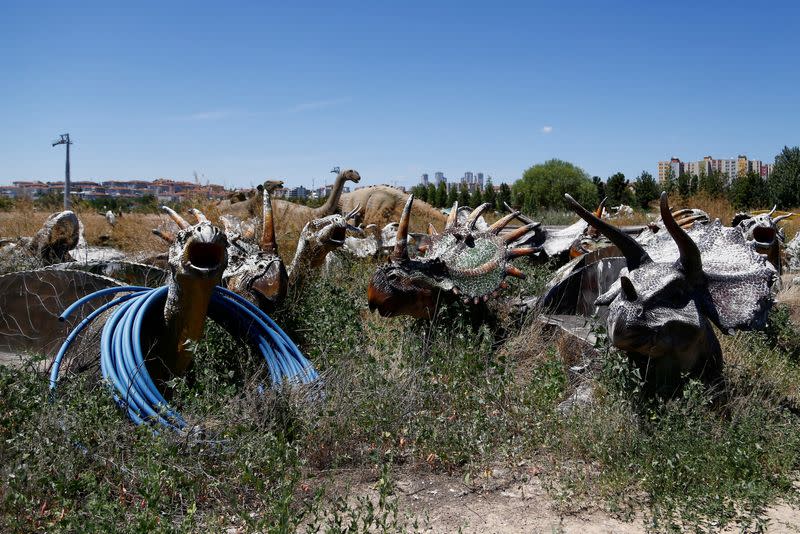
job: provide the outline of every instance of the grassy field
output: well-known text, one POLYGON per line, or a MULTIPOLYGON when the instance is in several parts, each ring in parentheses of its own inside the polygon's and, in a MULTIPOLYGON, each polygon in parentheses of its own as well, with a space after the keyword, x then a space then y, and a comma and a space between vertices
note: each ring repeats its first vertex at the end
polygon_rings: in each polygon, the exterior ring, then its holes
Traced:
MULTIPOLYGON (((366 288, 375 263, 347 261, 341 271, 306 284, 303 293, 293 293, 275 317, 323 374, 320 387, 260 393, 257 386, 267 380, 257 359, 214 324, 209 323, 191 376, 175 385, 174 405, 205 431, 197 435, 159 434, 131 426, 91 371, 62 381, 57 397, 49 402, 46 378, 27 367, 0 369, 0 532, 406 532, 433 528, 424 515, 410 515, 397 479, 446 475, 467 492, 481 493, 492 473, 503 471, 516 480, 539 481, 556 513, 566 517, 595 510, 638 529, 662 532, 738 530, 759 532, 768 526, 767 508, 781 501, 796 506, 800 445, 800 334, 785 305, 774 308, 767 331, 722 336, 727 390, 723 396, 691 382, 679 399, 655 400, 642 397, 640 379, 625 357, 608 345, 600 329, 594 364, 598 372, 578 380, 567 368, 579 359, 578 349, 530 318, 513 318, 499 308, 496 327, 476 326, 461 306, 442 310, 436 320, 384 319, 366 310, 366 288), (593 403, 564 415, 558 407, 584 381, 592 382, 595 392, 593 403), (367 480, 373 491, 366 497, 355 482, 367 480)), ((529 279, 515 284, 512 293, 529 295, 539 292, 552 271, 546 266, 525 266, 529 279)))

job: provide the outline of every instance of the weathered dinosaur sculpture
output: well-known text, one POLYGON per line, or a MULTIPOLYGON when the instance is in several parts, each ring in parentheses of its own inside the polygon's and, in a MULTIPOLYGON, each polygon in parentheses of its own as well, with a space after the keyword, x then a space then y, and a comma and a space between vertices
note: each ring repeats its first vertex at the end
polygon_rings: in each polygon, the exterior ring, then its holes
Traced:
POLYGON ((368 288, 368 301, 370 310, 377 310, 383 316, 408 315, 419 318, 432 317, 440 300, 460 298, 466 303, 485 302, 502 288, 507 287, 505 276, 524 278, 524 274, 510 263, 513 258, 531 254, 539 250, 533 247, 509 248, 508 244, 531 230, 533 225, 526 225, 505 236, 497 235, 514 217, 506 216, 484 231, 475 230, 475 221, 490 205, 485 204, 476 208, 462 225, 456 224, 457 205, 450 213, 442 233, 438 233, 431 225, 431 241, 421 257, 409 258, 407 243, 413 200, 412 194, 407 200, 399 224, 396 244, 388 262, 376 270, 368 288))
POLYGON ((289 284, 298 285, 303 277, 309 270, 318 268, 323 264, 328 253, 343 246, 348 231, 361 232, 361 230, 349 224, 348 220, 352 218, 359 206, 346 215, 336 214, 313 220, 307 223, 301 232, 295 254, 288 270, 289 284))
POLYGON ((794 213, 788 213, 773 217, 778 206, 774 206, 770 212, 758 214, 736 213, 730 226, 739 228, 747 240, 753 244, 757 252, 766 255, 771 264, 775 267, 780 276, 783 270, 781 252, 785 239, 784 231, 777 226, 781 221, 793 217, 794 213))
MULTIPOLYGON (((314 208, 279 199, 272 199, 272 208, 275 215, 275 224, 276 230, 279 235, 300 233, 307 222, 335 214, 339 208, 339 203, 346 181, 358 183, 361 178, 358 172, 352 169, 347 169, 340 172, 337 176, 331 193, 322 207, 314 208)), ((245 201, 233 203, 224 200, 218 207, 223 214, 237 217, 243 221, 259 216, 263 203, 263 193, 260 189, 245 201)))
POLYGON ((78 218, 74 212, 67 210, 50 215, 44 223, 41 229, 33 236, 28 238, 24 237, 6 241, 5 245, 0 247, 0 261, 20 270, 44 266, 74 260, 69 252, 77 247, 80 233, 80 224, 78 218))
MULTIPOLYGON (((362 188, 342 195, 340 205, 343 212, 350 212, 357 206, 361 207, 357 213, 361 222, 365 225, 374 224, 381 228, 388 224, 399 220, 408 197, 406 193, 394 187, 381 185, 362 188)), ((432 223, 438 227, 442 226, 448 218, 437 209, 422 201, 415 201, 413 210, 412 218, 421 221, 425 221, 425 225, 432 223)), ((425 231, 424 227, 418 230, 425 231)))
POLYGON ((683 373, 713 382, 719 378, 723 362, 721 349, 711 324, 715 325, 726 333, 736 329, 750 329, 763 327, 772 302, 771 287, 775 279, 775 269, 745 241, 743 234, 737 229, 722 226, 719 221, 706 225, 696 225, 687 232, 677 222, 670 211, 666 193, 662 193, 660 206, 665 232, 659 232, 647 248, 614 226, 594 216, 568 195, 566 200, 578 215, 600 231, 618 248, 626 263, 618 280, 595 301, 598 306, 608 306, 607 327, 609 338, 613 345, 629 354, 639 367, 649 387, 657 391, 667 392, 679 384, 683 373))

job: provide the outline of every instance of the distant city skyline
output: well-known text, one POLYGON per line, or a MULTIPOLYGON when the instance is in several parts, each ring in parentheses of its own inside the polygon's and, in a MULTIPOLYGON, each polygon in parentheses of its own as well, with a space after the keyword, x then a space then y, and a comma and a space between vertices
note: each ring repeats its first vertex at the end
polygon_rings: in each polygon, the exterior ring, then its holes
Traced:
POLYGON ((644 170, 656 174, 655 162, 673 154, 692 154, 700 147, 719 158, 754 153, 769 163, 784 145, 797 146, 800 109, 796 104, 800 70, 793 68, 800 50, 799 3, 784 1, 761 3, 702 2, 549 4, 511 1, 498 5, 474 2, 335 2, 282 3, 245 1, 230 6, 208 1, 114 3, 86 0, 70 3, 4 2, 0 46, 10 52, 0 58, 4 81, 0 86, 0 182, 61 179, 65 150, 49 146, 61 133, 71 133, 72 178, 82 180, 170 178, 189 181, 194 171, 209 181, 230 187, 250 187, 267 178, 282 178, 289 187, 319 185, 333 164, 358 169, 364 185, 384 183, 413 186, 424 171, 445 170, 452 181, 468 169, 482 169, 498 182, 518 179, 527 167, 556 157, 574 164, 604 179, 619 171, 632 178, 644 170))

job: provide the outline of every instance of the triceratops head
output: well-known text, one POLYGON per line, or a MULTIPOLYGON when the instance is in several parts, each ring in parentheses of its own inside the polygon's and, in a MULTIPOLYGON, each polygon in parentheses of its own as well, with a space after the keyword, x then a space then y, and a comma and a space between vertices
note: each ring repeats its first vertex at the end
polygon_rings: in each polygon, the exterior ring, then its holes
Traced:
POLYGON ((476 220, 490 205, 484 204, 475 209, 461 225, 457 223, 457 202, 450 213, 444 231, 440 234, 430 227, 431 239, 422 257, 410 258, 408 252, 409 225, 413 194, 407 200, 398 228, 395 246, 387 264, 377 268, 368 288, 368 301, 370 310, 377 310, 383 316, 408 315, 419 318, 432 317, 439 296, 443 292, 459 296, 466 302, 477 303, 488 299, 506 285, 504 278, 508 275, 524 278, 524 274, 510 263, 513 258, 537 252, 538 248, 508 248, 509 244, 532 229, 533 225, 527 225, 501 237, 498 232, 520 213, 513 213, 499 220, 485 231, 475 230, 476 220))
POLYGON ((771 301, 770 290, 776 271, 746 243, 741 232, 721 225, 719 221, 706 225, 696 225, 687 232, 676 221, 669 209, 667 194, 662 192, 660 205, 661 215, 666 232, 659 232, 646 248, 631 237, 587 211, 567 194, 567 200, 575 212, 604 234, 619 248, 627 264, 618 281, 604 294, 597 298, 597 305, 609 305, 607 322, 609 338, 615 346, 631 354, 654 360, 667 360, 672 367, 682 372, 701 372, 709 360, 721 362, 721 351, 710 324, 714 323, 725 332, 735 329, 748 329, 764 326, 771 301))

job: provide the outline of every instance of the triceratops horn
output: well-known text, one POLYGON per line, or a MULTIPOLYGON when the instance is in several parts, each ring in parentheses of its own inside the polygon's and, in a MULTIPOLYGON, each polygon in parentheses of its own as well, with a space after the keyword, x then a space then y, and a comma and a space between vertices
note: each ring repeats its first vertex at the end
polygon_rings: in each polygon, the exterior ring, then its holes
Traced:
POLYGON ((474 229, 478 218, 490 207, 491 203, 483 203, 470 213, 466 221, 466 225, 469 230, 474 229))
POLYGON ((772 209, 768 214, 771 217, 775 212, 777 208, 777 204, 775 204, 772 209))
POLYGON ((666 192, 662 192, 660 200, 660 208, 662 220, 667 230, 675 242, 679 250, 681 263, 684 271, 687 277, 696 279, 702 275, 702 262, 699 250, 696 244, 682 228, 678 225, 669 209, 668 202, 668 197, 666 192))
POLYGON ((630 302, 635 302, 638 297, 635 289, 630 279, 626 276, 621 276, 620 279, 622 294, 625 299, 630 302))
POLYGON ((506 215, 494 223, 489 227, 489 231, 497 235, 510 221, 519 216, 520 212, 518 211, 512 211, 512 213, 506 215))
POLYGON ((346 220, 352 219, 360 210, 360 204, 357 204, 354 208, 354 209, 349 212, 345 217, 346 220))
POLYGON ((161 210, 169 215, 181 230, 188 229, 191 225, 177 213, 172 209, 167 206, 162 206, 161 210))
POLYGON ((781 221, 789 218, 795 215, 793 214, 795 213, 787 213, 774 218, 773 222, 776 224, 781 221))
POLYGON ((642 265, 651 261, 650 257, 641 245, 630 236, 614 226, 600 219, 584 208, 568 194, 564 194, 567 202, 574 211, 589 224, 598 230, 610 240, 615 245, 619 248, 626 260, 627 265, 630 270, 636 269, 642 265))
POLYGON ((409 225, 411 213, 411 210, 414 198, 413 194, 408 196, 408 198, 401 216, 396 236, 396 241, 392 255, 392 259, 407 259, 408 257, 407 245, 409 225))
POLYGON ((595 212, 595 216, 599 218, 602 218, 603 212, 607 201, 607 197, 604 197, 599 204, 597 209, 595 212))
POLYGON ((277 253, 274 223, 274 219, 271 200, 270 188, 264 186, 263 190, 262 209, 262 220, 263 218, 262 234, 260 242, 260 248, 264 251, 277 253))
POLYGON ((456 200, 452 207, 445 224, 445 230, 454 226, 457 221, 458 206, 458 202, 456 200))
POLYGON ((193 215, 194 215, 198 222, 209 222, 207 217, 199 210, 195 208, 192 208, 188 211, 193 215))

